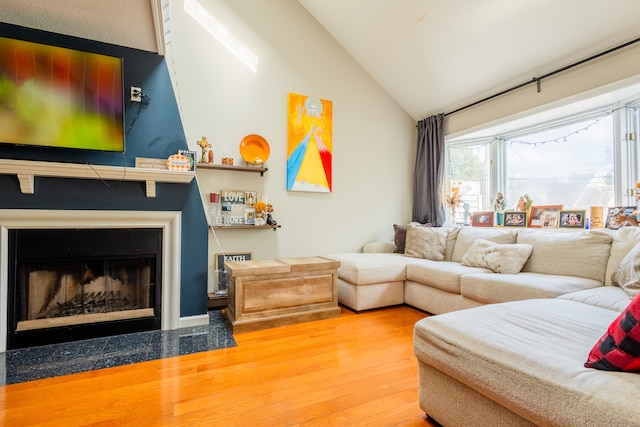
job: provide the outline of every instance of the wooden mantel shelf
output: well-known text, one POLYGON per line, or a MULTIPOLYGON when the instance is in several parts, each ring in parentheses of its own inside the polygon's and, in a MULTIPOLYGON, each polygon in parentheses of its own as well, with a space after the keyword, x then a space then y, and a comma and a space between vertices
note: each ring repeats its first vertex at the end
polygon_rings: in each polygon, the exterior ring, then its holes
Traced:
POLYGON ((159 169, 111 166, 67 163, 21 160, 0 159, 0 174, 13 174, 17 176, 22 194, 35 194, 35 177, 47 177, 125 181, 137 181, 146 183, 146 196, 152 198, 156 196, 156 182, 175 183, 181 183, 186 184, 192 181, 195 176, 195 172, 174 171, 159 169))

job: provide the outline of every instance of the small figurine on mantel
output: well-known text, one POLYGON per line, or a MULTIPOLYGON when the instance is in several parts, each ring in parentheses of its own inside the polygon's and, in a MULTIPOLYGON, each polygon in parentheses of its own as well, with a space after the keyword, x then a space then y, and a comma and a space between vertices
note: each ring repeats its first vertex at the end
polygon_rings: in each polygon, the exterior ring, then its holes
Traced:
POLYGON ((202 150, 202 154, 201 161, 203 163, 213 164, 213 152, 211 143, 207 141, 205 136, 203 136, 201 140, 197 142, 198 146, 200 146, 202 150))

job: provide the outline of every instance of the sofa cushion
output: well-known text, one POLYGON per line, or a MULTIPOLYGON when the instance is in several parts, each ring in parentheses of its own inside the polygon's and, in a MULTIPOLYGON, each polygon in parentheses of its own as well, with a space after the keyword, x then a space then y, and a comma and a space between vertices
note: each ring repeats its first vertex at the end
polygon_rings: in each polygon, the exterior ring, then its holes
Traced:
POLYGON ((610 253, 607 263, 607 268, 605 278, 605 285, 616 285, 612 280, 617 271, 619 265, 622 260, 633 247, 640 242, 640 227, 623 227, 617 230, 609 230, 613 237, 610 253))
POLYGON ((402 281, 406 279, 405 268, 407 263, 410 259, 398 254, 388 253, 346 253, 342 254, 335 254, 325 255, 326 257, 340 261, 341 265, 338 269, 338 277, 353 284, 362 285, 385 282, 402 281))
POLYGON ((606 328, 619 313, 570 301, 555 299, 537 299, 499 304, 495 304, 428 317, 416 323, 414 330, 414 348, 418 361, 432 366, 527 419, 534 425, 557 426, 635 425, 640 418, 640 406, 637 401, 640 377, 632 374, 608 373, 586 368, 583 364, 590 349, 606 328))
POLYGON ((566 299, 607 309, 619 312, 625 311, 632 298, 622 289, 616 286, 600 286, 595 288, 572 292, 558 296, 557 299, 566 299))
POLYGON ((632 300, 627 309, 616 318, 609 326, 606 333, 601 337, 589 353, 585 366, 589 368, 594 368, 603 370, 614 371, 640 372, 640 295, 632 300))
POLYGON ((485 303, 495 303, 538 298, 552 298, 572 292, 602 286, 601 282, 595 280, 572 276, 550 275, 546 274, 521 272, 517 274, 469 274, 461 277, 461 294, 465 297, 485 303))
POLYGON ((617 284, 632 297, 636 296, 640 291, 640 243, 635 245, 623 259, 620 263, 616 272, 612 277, 612 283, 617 284))
POLYGON ((384 241, 380 242, 369 242, 363 245, 362 252, 365 253, 393 253, 396 247, 394 241, 384 241))
POLYGON ((411 223, 407 226, 405 250, 405 255, 410 257, 427 259, 437 261, 443 261, 447 236, 447 231, 441 228, 423 226, 411 223))
POLYGON ((407 265, 406 272, 408 280, 442 290, 451 293, 460 294, 460 280, 463 275, 468 274, 477 273, 475 274, 486 273, 493 274, 489 269, 465 266, 457 262, 444 261, 416 260, 407 265))
POLYGON ((459 230, 451 260, 456 262, 460 262, 467 251, 476 239, 482 239, 501 244, 512 243, 516 243, 517 230, 513 229, 493 228, 477 227, 464 227, 459 230))
POLYGON ((393 224, 394 232, 394 238, 395 248, 394 253, 404 253, 405 249, 407 226, 403 225, 393 224))
POLYGON ((547 274, 552 275, 573 276, 597 280, 603 283, 613 236, 608 231, 598 229, 575 232, 550 231, 535 229, 521 229, 517 237, 517 242, 532 245, 533 249, 531 255, 521 271, 547 274))
POLYGON ((482 239, 475 240, 461 260, 462 265, 478 267, 488 268, 497 273, 516 274, 520 271, 530 255, 532 250, 532 246, 525 244, 498 244, 482 239))
POLYGON ((462 227, 453 227, 451 228, 446 228, 448 232, 445 248, 444 261, 451 261, 455 247, 457 239, 458 234, 462 227))

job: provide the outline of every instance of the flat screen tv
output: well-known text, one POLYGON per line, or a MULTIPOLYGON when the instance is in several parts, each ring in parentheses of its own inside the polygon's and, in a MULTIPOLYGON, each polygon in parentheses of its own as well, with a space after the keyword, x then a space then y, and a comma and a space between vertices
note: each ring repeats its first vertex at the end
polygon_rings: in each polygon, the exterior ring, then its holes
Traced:
POLYGON ((28 146, 41 146, 119 152, 124 152, 124 103, 122 58, 9 38, 0 37, 0 142, 28 146))

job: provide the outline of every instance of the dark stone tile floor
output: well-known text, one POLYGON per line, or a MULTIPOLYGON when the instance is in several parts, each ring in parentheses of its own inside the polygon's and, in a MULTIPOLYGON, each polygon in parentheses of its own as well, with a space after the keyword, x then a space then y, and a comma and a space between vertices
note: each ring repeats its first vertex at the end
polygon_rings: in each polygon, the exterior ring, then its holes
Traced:
POLYGON ((210 324, 167 331, 151 331, 135 333, 20 349, 12 350, 0 354, 0 386, 87 371, 176 356, 237 346, 229 326, 220 310, 210 310, 209 314, 210 324))

